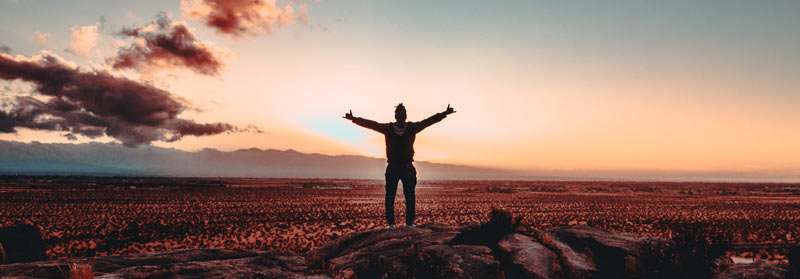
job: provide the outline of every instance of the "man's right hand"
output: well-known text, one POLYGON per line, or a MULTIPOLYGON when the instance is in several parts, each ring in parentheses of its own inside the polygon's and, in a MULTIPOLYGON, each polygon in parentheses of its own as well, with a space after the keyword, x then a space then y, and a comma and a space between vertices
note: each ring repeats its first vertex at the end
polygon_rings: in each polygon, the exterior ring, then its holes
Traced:
POLYGON ((347 112, 343 118, 350 120, 353 120, 354 118, 352 111, 351 109, 348 113, 347 112))

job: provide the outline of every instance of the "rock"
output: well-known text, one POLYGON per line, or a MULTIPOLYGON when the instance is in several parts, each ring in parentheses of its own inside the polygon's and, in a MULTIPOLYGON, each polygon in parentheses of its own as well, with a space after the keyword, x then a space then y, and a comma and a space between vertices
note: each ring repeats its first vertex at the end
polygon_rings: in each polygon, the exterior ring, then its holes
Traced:
POLYGON ((52 261, 44 261, 29 263, 19 263, 3 265, 0 265, 0 278, 11 278, 15 277, 22 278, 64 278, 68 277, 69 263, 64 260, 56 260, 52 261))
POLYGON ((611 233, 583 225, 557 228, 544 232, 529 228, 521 228, 510 214, 493 212, 489 222, 480 225, 463 227, 425 226, 392 230, 376 230, 353 234, 334 241, 309 253, 308 258, 311 265, 322 269, 335 278, 480 278, 484 277, 503 278, 643 278, 640 259, 645 238, 624 234, 611 233))
POLYGON ((772 265, 762 261, 756 261, 758 262, 747 264, 739 264, 733 265, 713 277, 715 279, 775 279, 794 278, 787 276, 787 271, 775 265, 772 265))
POLYGON ((514 269, 507 273, 514 273, 513 277, 542 279, 547 278, 563 278, 559 261, 558 256, 552 251, 545 246, 533 240, 529 237, 525 235, 515 233, 505 237, 498 243, 499 249, 506 257, 514 269))
MULTIPOLYGON (((182 250, 144 255, 97 257, 79 261, 90 266, 97 278, 146 278, 174 277, 209 278, 228 278, 232 277, 245 278, 331 278, 325 275, 317 273, 307 268, 304 257, 275 255, 265 252, 225 250, 219 249, 196 249, 192 250, 182 250)), ((0 265, 0 278, 11 277, 62 278, 69 276, 76 263, 76 259, 60 259, 58 260, 0 265)))
POLYGON ((39 261, 46 259, 46 250, 42 235, 38 228, 29 224, 18 224, 8 227, 0 228, 0 247, 2 247, 2 255, 0 263, 13 263, 39 261))
POLYGON ((500 264, 494 257, 489 247, 478 245, 451 245, 450 241, 460 232, 456 228, 437 225, 424 225, 416 228, 405 227, 392 230, 381 229, 358 233, 334 241, 309 253, 308 258, 312 265, 323 269, 334 278, 479 278, 498 277, 502 275, 500 264))
POLYGON ((566 278, 581 279, 592 278, 598 271, 590 255, 580 253, 576 252, 573 248, 564 243, 555 240, 552 235, 546 233, 542 233, 540 239, 543 244, 555 252, 559 257, 562 272, 566 278))
MULTIPOLYGON (((0 277, 68 277, 82 273, 104 278, 178 277, 203 278, 253 277, 262 278, 548 278, 556 279, 569 278, 666 278, 659 271, 670 270, 674 259, 660 249, 670 245, 651 245, 662 242, 627 234, 608 232, 584 225, 561 227, 544 231, 520 225, 509 212, 493 211, 490 221, 484 224, 459 227, 433 224, 388 230, 378 229, 350 234, 328 242, 304 255, 280 255, 265 251, 249 251, 214 249, 181 250, 143 255, 97 257, 85 259, 67 259, 0 265, 0 277)), ((712 263, 718 279, 745 278, 784 278, 788 273, 780 267, 761 262, 749 265, 733 265, 729 258, 720 258, 712 263)), ((17 237, 36 235, 30 228, 16 229, 9 234, 17 237)), ((791 254, 792 263, 797 263, 797 254, 791 254)), ((21 246, 12 246, 16 252, 21 246)))
POLYGON ((717 258, 713 260, 711 269, 712 273, 716 274, 728 269, 735 265, 735 263, 732 258, 731 258, 727 256, 723 256, 717 258))
POLYGON ((790 249, 789 254, 789 262, 790 268, 789 272, 796 278, 800 278, 800 246, 795 246, 790 249))
POLYGON ((588 277, 612 278, 637 278, 643 275, 640 258, 645 238, 623 233, 611 233, 585 225, 575 225, 577 226, 562 227, 551 229, 547 233, 553 236, 552 248, 561 252, 568 268, 566 272, 572 278, 584 278, 587 273, 592 274, 588 277), (596 272, 591 272, 592 267, 596 268, 596 272), (568 269, 571 267, 576 267, 577 269, 568 269), (556 244, 559 242, 565 245, 556 244))
POLYGON ((503 275, 499 262, 494 257, 491 250, 487 247, 472 245, 436 245, 422 248, 414 261, 416 265, 414 275, 417 278, 497 278, 503 275))

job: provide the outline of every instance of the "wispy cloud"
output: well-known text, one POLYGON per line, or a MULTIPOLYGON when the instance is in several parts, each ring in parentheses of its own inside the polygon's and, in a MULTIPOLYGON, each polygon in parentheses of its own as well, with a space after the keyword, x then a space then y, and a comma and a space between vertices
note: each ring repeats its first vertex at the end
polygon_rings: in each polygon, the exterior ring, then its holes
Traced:
POLYGON ((51 37, 51 34, 44 32, 36 31, 33 36, 33 41, 35 42, 37 46, 41 48, 46 47, 51 37))

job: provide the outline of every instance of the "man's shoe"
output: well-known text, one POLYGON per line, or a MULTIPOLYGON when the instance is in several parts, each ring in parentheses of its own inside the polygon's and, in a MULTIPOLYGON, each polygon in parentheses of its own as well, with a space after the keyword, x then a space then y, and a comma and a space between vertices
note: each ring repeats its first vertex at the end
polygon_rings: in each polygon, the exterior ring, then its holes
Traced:
POLYGON ((407 225, 407 227, 415 228, 417 226, 414 224, 410 224, 412 225, 407 225))
POLYGON ((386 228, 389 230, 393 230, 396 229, 396 226, 394 225, 390 225, 386 228))

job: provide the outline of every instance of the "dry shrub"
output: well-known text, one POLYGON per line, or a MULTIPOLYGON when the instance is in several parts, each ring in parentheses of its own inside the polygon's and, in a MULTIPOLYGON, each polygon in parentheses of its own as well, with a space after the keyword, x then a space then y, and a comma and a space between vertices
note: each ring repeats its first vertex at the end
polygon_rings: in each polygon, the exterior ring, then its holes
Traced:
POLYGON ((451 241, 452 244, 459 244, 482 245, 495 249, 499 240, 506 235, 514 233, 521 224, 520 220, 514 217, 512 213, 506 210, 493 208, 490 214, 490 220, 484 224, 466 229, 451 241))
POLYGON ((69 265, 69 274, 68 278, 75 279, 89 279, 94 278, 93 270, 91 264, 86 262, 70 262, 69 265))
POLYGON ((645 278, 711 278, 714 273, 718 271, 716 265, 720 257, 724 257, 727 250, 731 248, 730 237, 709 230, 707 225, 699 223, 687 223, 673 226, 672 230, 673 238, 669 241, 661 241, 655 240, 646 242, 643 248, 642 256, 644 268, 648 274, 645 278))
POLYGON ((497 186, 489 186, 486 191, 486 192, 491 193, 515 193, 517 192, 515 188, 511 187, 497 186))
POLYGON ((0 228, 0 245, 2 245, 3 255, 3 263, 32 262, 46 259, 46 246, 40 229, 36 226, 26 223, 18 223, 14 225, 0 228))

